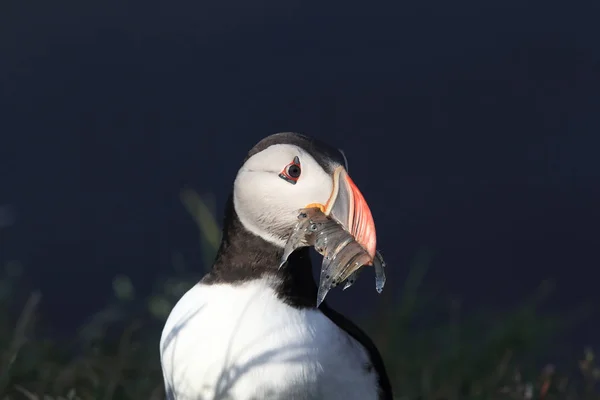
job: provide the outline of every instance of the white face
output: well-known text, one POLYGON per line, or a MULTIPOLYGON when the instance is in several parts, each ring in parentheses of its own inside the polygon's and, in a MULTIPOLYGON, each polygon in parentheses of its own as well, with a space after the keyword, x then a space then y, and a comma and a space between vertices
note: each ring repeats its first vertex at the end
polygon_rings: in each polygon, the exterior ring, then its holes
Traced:
POLYGON ((249 158, 239 171, 234 183, 233 199, 235 209, 243 225, 252 233, 280 247, 285 247, 285 241, 297 222, 298 211, 312 203, 326 204, 332 193, 333 185, 333 177, 326 173, 312 156, 297 146, 286 144, 273 145, 249 158), (300 164, 300 174, 295 184, 279 176, 293 161, 297 156, 300 164))

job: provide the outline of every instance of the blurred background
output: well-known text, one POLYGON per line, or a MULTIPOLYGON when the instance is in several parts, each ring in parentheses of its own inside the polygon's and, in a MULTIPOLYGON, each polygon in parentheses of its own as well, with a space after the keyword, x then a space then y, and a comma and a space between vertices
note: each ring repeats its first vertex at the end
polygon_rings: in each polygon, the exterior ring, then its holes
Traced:
POLYGON ((90 399, 162 398, 157 341, 164 318, 178 297, 208 270, 218 241, 224 204, 245 154, 260 138, 279 131, 304 132, 345 150, 351 175, 371 205, 378 231, 378 244, 388 264, 385 293, 378 295, 368 272, 349 291, 332 290, 327 301, 366 328, 384 353, 399 398, 592 398, 600 371, 593 366, 593 349, 600 346, 600 323, 594 306, 600 303, 600 179, 600 27, 600 2, 450 1, 391 2, 223 1, 5 1, 0 4, 0 249, 2 314, 0 318, 0 395, 18 399, 45 395, 90 399))

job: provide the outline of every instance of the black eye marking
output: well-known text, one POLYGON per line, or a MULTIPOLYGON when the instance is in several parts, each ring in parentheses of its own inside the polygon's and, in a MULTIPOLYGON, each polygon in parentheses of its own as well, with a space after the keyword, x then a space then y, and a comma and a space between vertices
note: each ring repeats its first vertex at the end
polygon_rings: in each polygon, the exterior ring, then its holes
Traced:
POLYGON ((285 180, 290 183, 295 184, 298 180, 301 174, 301 167, 299 157, 295 156, 292 162, 285 167, 279 175, 279 177, 285 180))

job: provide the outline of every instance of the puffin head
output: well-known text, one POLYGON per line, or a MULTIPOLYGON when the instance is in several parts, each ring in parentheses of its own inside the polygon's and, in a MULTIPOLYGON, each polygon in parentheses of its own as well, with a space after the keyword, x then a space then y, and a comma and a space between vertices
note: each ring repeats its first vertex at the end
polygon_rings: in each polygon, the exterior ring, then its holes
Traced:
POLYGON ((327 215, 341 224, 370 255, 374 259, 376 251, 376 233, 372 214, 363 196, 348 174, 348 168, 346 158, 342 152, 324 143, 297 133, 279 133, 267 137, 255 145, 251 150, 236 177, 233 190, 233 204, 240 221, 249 232, 282 249, 298 221, 299 210, 310 207, 318 207, 327 215))

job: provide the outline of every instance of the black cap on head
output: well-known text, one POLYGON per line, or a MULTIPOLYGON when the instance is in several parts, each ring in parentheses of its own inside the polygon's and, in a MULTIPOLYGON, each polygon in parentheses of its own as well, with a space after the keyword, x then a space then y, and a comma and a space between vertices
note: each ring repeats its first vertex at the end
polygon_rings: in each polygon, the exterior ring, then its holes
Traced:
POLYGON ((249 158, 273 145, 280 144, 288 144, 297 146, 313 156, 313 157, 326 172, 333 173, 332 165, 332 161, 339 165, 345 165, 346 161, 343 153, 339 150, 319 140, 302 134, 291 132, 283 132, 271 135, 258 142, 249 152, 244 162, 249 158))

